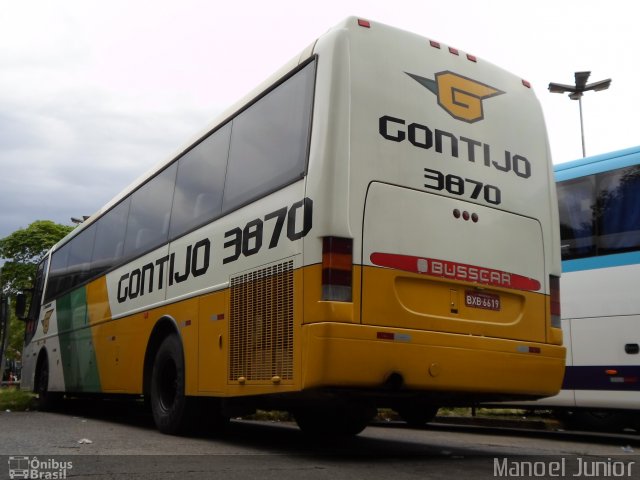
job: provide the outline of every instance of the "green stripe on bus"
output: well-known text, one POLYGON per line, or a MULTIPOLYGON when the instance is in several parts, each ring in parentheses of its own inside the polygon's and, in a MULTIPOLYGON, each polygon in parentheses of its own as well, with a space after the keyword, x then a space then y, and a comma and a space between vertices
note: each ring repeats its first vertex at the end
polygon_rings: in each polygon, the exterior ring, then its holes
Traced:
POLYGON ((73 392, 99 392, 101 387, 91 329, 88 321, 86 295, 85 286, 71 292, 58 299, 56 307, 60 340, 61 355, 63 363, 63 371, 66 391, 73 392))

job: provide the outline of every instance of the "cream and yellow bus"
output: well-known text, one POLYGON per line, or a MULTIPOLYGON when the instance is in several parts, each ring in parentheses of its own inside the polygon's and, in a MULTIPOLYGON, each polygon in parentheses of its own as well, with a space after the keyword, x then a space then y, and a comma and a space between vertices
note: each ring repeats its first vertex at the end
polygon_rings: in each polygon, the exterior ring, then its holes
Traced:
POLYGON ((172 434, 206 421, 216 425, 228 417, 260 408, 292 411, 300 427, 307 432, 353 434, 360 432, 380 407, 391 407, 410 423, 426 422, 441 405, 468 405, 483 401, 537 399, 560 391, 565 359, 558 305, 560 265, 558 216, 554 181, 543 114, 529 83, 473 55, 435 41, 366 20, 349 18, 315 41, 276 74, 217 119, 201 136, 130 186, 56 245, 39 267, 27 320, 22 387, 37 392, 43 407, 60 396, 90 393, 145 396, 160 431, 172 434))

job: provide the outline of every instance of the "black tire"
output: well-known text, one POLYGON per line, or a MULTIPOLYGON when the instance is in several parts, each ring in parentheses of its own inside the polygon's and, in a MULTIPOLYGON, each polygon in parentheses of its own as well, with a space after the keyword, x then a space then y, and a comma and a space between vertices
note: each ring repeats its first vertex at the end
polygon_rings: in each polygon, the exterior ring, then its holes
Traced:
POLYGON ((306 434, 317 436, 353 436, 362 432, 378 412, 375 408, 364 405, 354 405, 352 406, 341 406, 333 408, 328 407, 320 408, 311 408, 301 409, 293 412, 296 422, 301 430, 306 434))
POLYGON ((49 364, 47 355, 44 352, 37 364, 36 373, 34 380, 34 391, 37 395, 36 406, 37 410, 42 411, 51 411, 56 409, 59 405, 62 396, 63 395, 57 392, 49 392, 49 364))
POLYGON ((405 423, 412 427, 421 427, 434 419, 438 412, 439 408, 434 406, 428 406, 417 404, 419 405, 405 405, 397 407, 397 412, 405 423))
POLYGON ((158 349, 154 361, 152 370, 150 392, 150 402, 154 420, 159 431, 166 434, 178 434, 186 432, 192 425, 193 409, 189 408, 191 402, 185 395, 185 373, 183 351, 181 341, 177 335, 173 334, 165 338, 158 349))

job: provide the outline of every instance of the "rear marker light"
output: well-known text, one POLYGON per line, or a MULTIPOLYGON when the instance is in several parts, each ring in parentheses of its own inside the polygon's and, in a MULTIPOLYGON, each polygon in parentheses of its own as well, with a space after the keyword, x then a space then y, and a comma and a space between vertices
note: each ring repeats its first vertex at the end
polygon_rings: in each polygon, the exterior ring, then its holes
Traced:
POLYGON ((410 334, 405 334, 389 332, 377 332, 375 337, 379 340, 383 340, 399 342, 411 342, 412 338, 410 334))
POLYGON ((457 219, 461 218, 462 217, 467 222, 470 218, 476 224, 479 220, 479 214, 475 213, 470 214, 469 212, 465 211, 462 212, 458 209, 454 209, 453 212, 453 216, 457 219))
POLYGON ((608 375, 617 375, 618 373, 618 371, 614 369, 609 369, 604 371, 608 375))
POLYGON ((561 328, 561 317, 560 294, 560 278, 557 276, 551 275, 549 276, 550 284, 550 294, 551 326, 555 328, 561 328))
POLYGON ((624 376, 620 375, 622 376, 613 376, 609 377, 610 384, 611 383, 633 384, 638 383, 639 378, 635 376, 624 376))
POLYGON ((358 24, 360 27, 369 28, 371 27, 371 25, 369 21, 361 19, 358 19, 358 24))
POLYGON ((523 79, 522 82, 523 85, 528 88, 531 88, 531 85, 529 81, 523 79))
POLYGON ((540 354, 541 352, 541 348, 539 347, 535 347, 523 345, 520 345, 516 347, 516 351, 520 353, 525 353, 540 354))
POLYGON ((432 40, 430 40, 430 46, 435 48, 440 49, 441 47, 440 43, 432 40))
POLYGON ((329 301, 337 301, 350 302, 352 299, 352 284, 353 256, 352 252, 353 242, 351 238, 331 237, 324 237, 323 242, 322 265, 322 300, 329 301))
POLYGON ((469 54, 466 55, 468 60, 475 63, 476 61, 477 63, 477 59, 476 56, 469 54))
POLYGON ((459 53, 458 49, 452 48, 454 47, 449 47, 449 52, 454 55, 459 55, 459 53))

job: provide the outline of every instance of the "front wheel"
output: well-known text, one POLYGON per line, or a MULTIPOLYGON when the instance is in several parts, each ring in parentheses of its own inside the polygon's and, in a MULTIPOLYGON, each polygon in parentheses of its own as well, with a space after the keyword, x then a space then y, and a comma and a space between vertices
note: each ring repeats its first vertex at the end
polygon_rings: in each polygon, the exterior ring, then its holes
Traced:
POLYGON ((41 411, 51 411, 58 407, 63 394, 49 391, 49 365, 47 356, 45 353, 38 363, 34 385, 34 391, 37 395, 36 408, 41 411))

